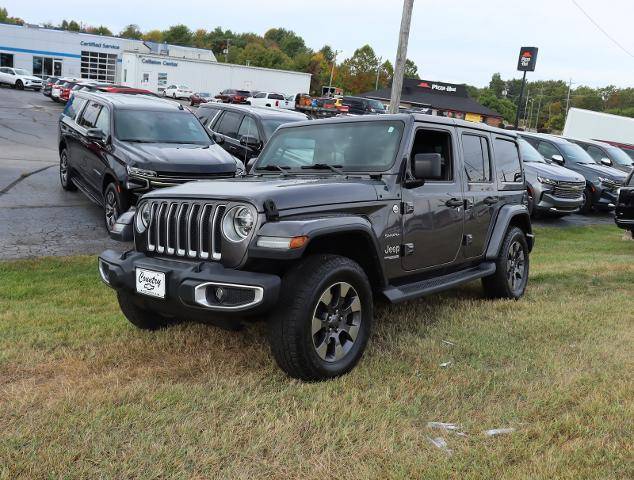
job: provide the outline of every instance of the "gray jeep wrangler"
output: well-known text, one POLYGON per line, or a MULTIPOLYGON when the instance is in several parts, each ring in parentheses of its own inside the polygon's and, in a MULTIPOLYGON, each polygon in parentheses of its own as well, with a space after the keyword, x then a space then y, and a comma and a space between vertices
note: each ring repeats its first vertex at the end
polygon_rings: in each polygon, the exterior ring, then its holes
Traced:
POLYGON ((120 216, 112 236, 135 242, 135 248, 122 254, 108 249, 98 257, 101 280, 116 290, 122 313, 140 329, 156 329, 187 319, 199 321, 269 315, 271 351, 280 367, 290 376, 306 380, 321 380, 348 373, 360 359, 372 330, 374 298, 382 297, 396 304, 481 278, 485 294, 492 298, 521 298, 527 285, 533 237, 527 206, 523 170, 515 134, 483 125, 434 116, 401 114, 366 117, 352 117, 287 124, 278 129, 244 178, 194 182, 148 193, 140 200, 136 211, 120 216))

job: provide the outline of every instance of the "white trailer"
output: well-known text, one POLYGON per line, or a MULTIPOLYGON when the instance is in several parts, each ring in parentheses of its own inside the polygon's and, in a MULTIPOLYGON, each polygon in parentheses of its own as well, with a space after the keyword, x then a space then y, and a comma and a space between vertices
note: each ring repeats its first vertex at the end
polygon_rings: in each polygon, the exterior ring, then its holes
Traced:
POLYGON ((564 137, 582 140, 591 140, 602 141, 631 149, 634 149, 634 119, 632 118, 598 112, 575 108, 571 108, 568 114, 563 132, 564 137))
POLYGON ((222 63, 211 61, 160 55, 126 51, 122 55, 122 83, 135 88, 143 88, 160 94, 169 85, 186 85, 196 92, 207 92, 214 95, 225 89, 238 89, 281 92, 287 95, 310 91, 311 74, 289 71, 222 63))

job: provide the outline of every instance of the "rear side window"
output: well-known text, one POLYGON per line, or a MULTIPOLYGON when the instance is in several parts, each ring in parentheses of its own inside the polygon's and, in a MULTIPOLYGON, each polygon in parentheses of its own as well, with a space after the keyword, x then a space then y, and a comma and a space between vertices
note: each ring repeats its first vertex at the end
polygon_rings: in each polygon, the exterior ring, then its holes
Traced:
POLYGON ((94 127, 99 129, 107 135, 110 135, 110 115, 109 111, 106 107, 102 107, 100 112, 98 116, 94 127))
POLYGON ((72 97, 67 103, 64 109, 64 114, 70 118, 75 120, 77 116, 86 102, 86 100, 78 97, 72 97))
POLYGON ((270 99, 279 100, 283 100, 285 99, 283 95, 280 94, 276 94, 272 93, 274 94, 269 94, 268 98, 270 99))
POLYGON ((558 149, 549 143, 541 141, 539 143, 537 148, 544 158, 550 159, 553 155, 561 155, 561 154, 558 149))
POLYGON ((95 102, 89 102, 89 103, 84 110, 78 124, 86 128, 95 128, 98 117, 101 109, 101 105, 95 102))
POLYGON ((496 166, 497 176, 498 182, 507 183, 520 183, 524 182, 520 161, 519 151, 516 143, 512 141, 496 138, 494 144, 495 148, 496 166))
POLYGON ((266 98, 266 93, 262 92, 263 93, 259 93, 254 96, 254 98, 266 98))
POLYGON ((463 135, 464 164, 467 181, 471 183, 476 183, 489 182, 491 179, 491 172, 488 140, 484 137, 473 135, 463 135))
POLYGON ((238 138, 238 131, 243 115, 239 113, 232 112, 226 111, 221 118, 218 126, 215 130, 219 133, 233 138, 238 138))

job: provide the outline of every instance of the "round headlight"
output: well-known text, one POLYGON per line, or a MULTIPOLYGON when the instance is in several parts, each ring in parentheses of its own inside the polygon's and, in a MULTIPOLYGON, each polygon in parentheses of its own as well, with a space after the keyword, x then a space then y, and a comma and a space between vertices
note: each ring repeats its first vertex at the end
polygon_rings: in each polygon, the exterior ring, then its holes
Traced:
POLYGON ((137 211, 135 218, 135 224, 137 232, 142 233, 146 230, 150 222, 150 212, 151 214, 149 203, 144 203, 137 211))
POLYGON ((244 206, 237 206, 228 211, 225 215, 222 222, 222 230, 225 237, 232 242, 240 242, 249 236, 254 226, 254 217, 250 209, 244 206))

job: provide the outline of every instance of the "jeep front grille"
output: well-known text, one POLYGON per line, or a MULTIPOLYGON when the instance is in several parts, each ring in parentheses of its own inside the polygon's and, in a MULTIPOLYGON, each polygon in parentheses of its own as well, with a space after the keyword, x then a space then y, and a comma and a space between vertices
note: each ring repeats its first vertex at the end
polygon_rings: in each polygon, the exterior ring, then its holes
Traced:
POLYGON ((146 233, 147 251, 164 255, 197 259, 221 260, 221 221, 227 206, 222 204, 206 202, 202 203, 198 202, 166 201, 159 200, 150 202, 150 221, 146 233))

